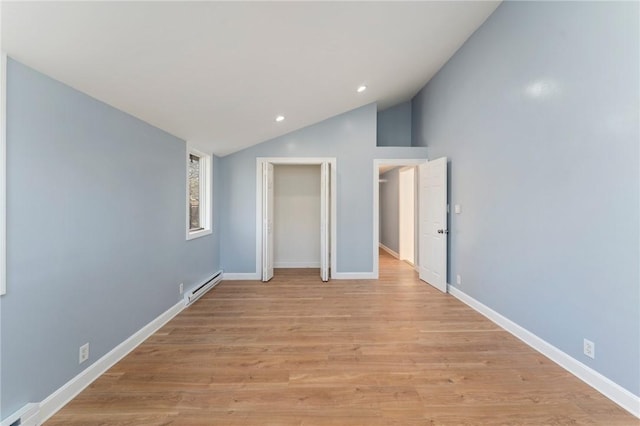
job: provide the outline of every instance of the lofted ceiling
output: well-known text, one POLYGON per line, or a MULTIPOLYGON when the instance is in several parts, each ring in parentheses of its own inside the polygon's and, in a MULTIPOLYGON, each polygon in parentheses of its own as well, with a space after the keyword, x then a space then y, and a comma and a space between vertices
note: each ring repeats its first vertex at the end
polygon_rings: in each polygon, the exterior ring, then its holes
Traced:
POLYGON ((499 1, 357 2, 2 2, 2 48, 10 57, 96 98, 217 155, 225 155, 366 104, 377 102, 380 109, 410 99, 446 62, 499 5, 499 1), (362 84, 368 89, 360 94, 355 91, 362 84), (277 114, 286 117, 281 123, 274 120, 277 114))

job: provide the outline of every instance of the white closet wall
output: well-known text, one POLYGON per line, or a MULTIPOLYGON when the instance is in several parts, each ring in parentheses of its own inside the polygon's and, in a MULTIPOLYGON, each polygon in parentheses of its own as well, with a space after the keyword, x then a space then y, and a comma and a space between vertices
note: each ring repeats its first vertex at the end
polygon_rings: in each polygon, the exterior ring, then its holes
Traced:
POLYGON ((275 191, 274 196, 274 267, 279 268, 293 268, 312 267, 316 268, 320 266, 320 165, 276 165, 274 172, 275 191))

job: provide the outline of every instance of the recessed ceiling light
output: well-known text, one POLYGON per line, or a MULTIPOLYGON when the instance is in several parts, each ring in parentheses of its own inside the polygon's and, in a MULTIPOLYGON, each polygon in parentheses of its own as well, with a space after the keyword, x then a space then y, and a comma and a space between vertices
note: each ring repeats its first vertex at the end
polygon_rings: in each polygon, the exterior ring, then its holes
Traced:
POLYGON ((367 88, 367 86, 366 85, 362 85, 357 88, 357 92, 360 93, 364 92, 367 88))
POLYGON ((284 116, 280 115, 276 117, 275 120, 277 122, 282 122, 285 118, 284 116))

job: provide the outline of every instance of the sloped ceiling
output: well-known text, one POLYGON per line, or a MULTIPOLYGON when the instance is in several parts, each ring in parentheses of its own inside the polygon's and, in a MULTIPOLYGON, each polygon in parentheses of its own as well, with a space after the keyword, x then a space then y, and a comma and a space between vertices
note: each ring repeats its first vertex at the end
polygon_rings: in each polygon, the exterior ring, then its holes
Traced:
POLYGON ((441 67, 498 6, 499 2, 435 2, 2 2, 2 48, 11 57, 75 88, 217 155, 225 155, 366 104, 378 101, 380 110, 411 98, 441 67), (357 87, 364 84, 369 88, 362 93, 356 93, 357 87), (275 117, 280 114, 286 117, 283 122, 275 122, 275 117))

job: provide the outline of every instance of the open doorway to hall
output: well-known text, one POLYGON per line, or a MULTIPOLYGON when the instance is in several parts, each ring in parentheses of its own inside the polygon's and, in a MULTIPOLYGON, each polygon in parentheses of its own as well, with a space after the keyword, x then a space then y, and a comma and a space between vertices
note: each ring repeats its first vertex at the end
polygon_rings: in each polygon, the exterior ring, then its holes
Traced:
POLYGON ((382 248, 399 259, 405 257, 411 259, 410 254, 400 255, 401 246, 407 247, 412 245, 400 243, 399 205, 408 206, 408 210, 413 213, 413 221, 409 219, 409 225, 413 222, 413 262, 417 270, 420 279, 443 292, 447 292, 446 273, 447 269, 448 211, 447 185, 448 161, 445 156, 434 160, 418 159, 375 159, 373 170, 373 218, 373 259, 375 276, 379 277, 379 248, 382 248), (395 213, 398 218, 397 226, 394 222, 389 228, 399 236, 394 242, 398 248, 394 250, 384 243, 384 236, 380 239, 384 220, 380 221, 381 211, 385 204, 382 185, 391 183, 389 172, 398 171, 397 185, 398 191, 390 197, 390 206, 399 206, 395 213), (413 201, 400 201, 400 170, 408 170, 413 168, 413 180, 409 172, 405 181, 412 182, 408 186, 407 195, 413 194, 413 201))
MULTIPOLYGON (((415 165, 407 164, 380 164, 378 168, 378 239, 377 243, 380 250, 389 256, 405 263, 412 269, 417 263, 417 201, 417 173, 415 165)), ((384 265, 379 261, 379 270, 384 265)))

